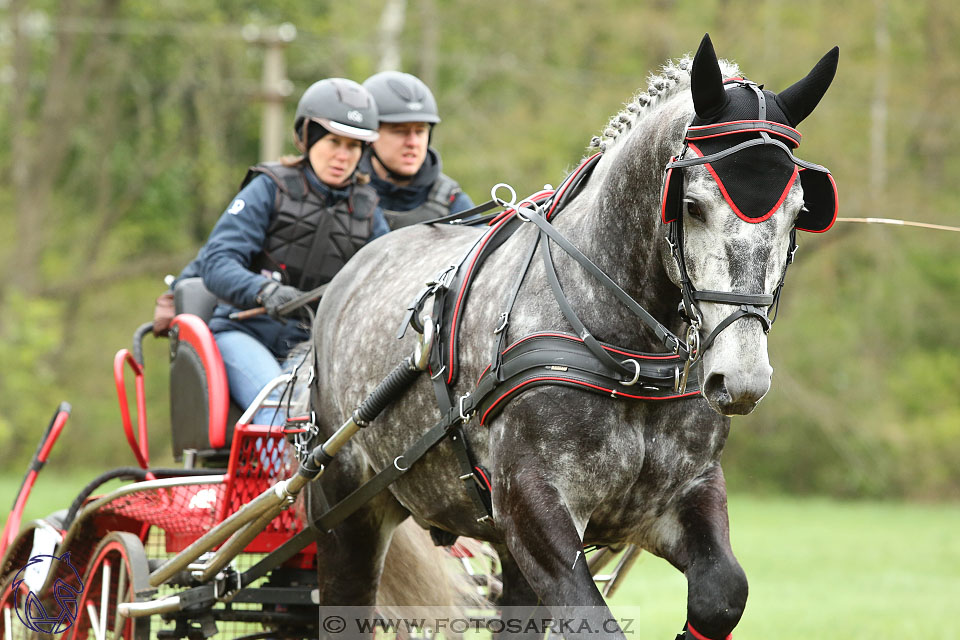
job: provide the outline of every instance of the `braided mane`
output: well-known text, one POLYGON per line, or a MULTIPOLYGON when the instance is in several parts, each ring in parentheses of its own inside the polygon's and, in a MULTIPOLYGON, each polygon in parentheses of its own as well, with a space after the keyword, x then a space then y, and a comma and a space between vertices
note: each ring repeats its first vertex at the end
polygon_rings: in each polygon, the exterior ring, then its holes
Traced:
MULTIPOLYGON (((600 135, 592 138, 589 145, 590 150, 608 151, 618 144, 620 135, 630 130, 632 126, 664 101, 683 91, 689 90, 690 84, 690 72, 692 64, 692 56, 688 54, 677 60, 671 60, 662 66, 659 74, 649 74, 647 91, 640 91, 628 102, 622 110, 611 118, 600 135)), ((724 77, 740 77, 739 67, 735 63, 725 60, 719 60, 720 67, 724 77)))

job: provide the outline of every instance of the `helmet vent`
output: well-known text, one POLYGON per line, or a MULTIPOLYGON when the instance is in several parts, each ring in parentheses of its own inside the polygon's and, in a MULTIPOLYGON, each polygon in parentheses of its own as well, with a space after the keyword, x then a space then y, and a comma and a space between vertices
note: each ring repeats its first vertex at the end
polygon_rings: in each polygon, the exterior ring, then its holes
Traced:
POLYGON ((351 86, 344 83, 337 83, 337 92, 340 100, 344 105, 358 109, 362 109, 368 107, 368 93, 359 86, 351 86))
POLYGON ((412 83, 406 83, 391 79, 387 83, 391 90, 407 103, 416 110, 422 109, 422 103, 425 97, 422 90, 417 86, 412 83), (419 108, 414 108, 412 104, 417 104, 419 108))

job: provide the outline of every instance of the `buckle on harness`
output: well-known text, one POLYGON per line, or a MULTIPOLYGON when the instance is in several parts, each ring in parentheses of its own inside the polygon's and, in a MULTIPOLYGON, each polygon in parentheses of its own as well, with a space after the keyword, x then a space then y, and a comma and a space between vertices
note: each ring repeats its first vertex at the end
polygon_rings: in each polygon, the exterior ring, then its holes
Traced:
POLYGON ((684 363, 682 374, 678 382, 677 392, 681 393, 685 393, 688 381, 690 368, 693 362, 695 362, 699 356, 700 346, 700 325, 698 321, 693 320, 688 328, 686 339, 687 357, 684 363))
POLYGON ((435 277, 433 282, 429 284, 438 288, 449 288, 455 276, 458 266, 459 265, 454 264, 449 265, 435 277))
POLYGON ((426 315, 422 324, 424 329, 420 334, 412 357, 411 362, 415 370, 422 371, 427 369, 429 363, 429 359, 433 344, 435 325, 430 315, 426 315))
POLYGON ((500 314, 500 323, 498 327, 493 331, 494 335, 499 334, 505 329, 509 322, 509 312, 504 312, 500 314))
POLYGON ((459 402, 459 416, 463 423, 467 423, 471 418, 473 412, 472 409, 469 415, 465 415, 464 410, 464 404, 467 399, 471 394, 469 392, 460 397, 459 402))
POLYGON ((632 386, 637 383, 639 379, 641 371, 640 365, 638 361, 634 359, 628 359, 621 362, 623 364, 632 363, 635 368, 635 372, 633 377, 629 382, 620 381, 620 384, 624 386, 632 386))

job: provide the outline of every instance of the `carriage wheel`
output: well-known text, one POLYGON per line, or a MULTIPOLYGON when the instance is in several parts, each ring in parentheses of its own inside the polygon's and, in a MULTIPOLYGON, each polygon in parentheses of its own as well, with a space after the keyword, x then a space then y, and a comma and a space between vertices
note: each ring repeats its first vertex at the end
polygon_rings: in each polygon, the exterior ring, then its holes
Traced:
POLYGON ((30 629, 21 622, 17 612, 17 608, 23 611, 26 605, 26 599, 30 589, 21 583, 18 593, 14 593, 12 589, 12 574, 8 579, 7 583, 2 586, 2 596, 0 596, 0 640, 37 640, 53 638, 54 636, 39 633, 30 629))
MULTIPOLYGON (((52 546, 48 548, 37 548, 35 536, 40 528, 62 529, 62 520, 66 510, 49 515, 41 520, 31 522, 20 532, 12 545, 7 548, 3 563, 11 572, 0 576, 0 640, 24 640, 40 638, 51 638, 51 634, 42 634, 29 628, 21 621, 20 614, 27 609, 27 598, 30 594, 29 586, 21 582, 16 593, 12 590, 14 579, 25 560, 33 554, 55 554, 56 548, 52 546)), ((46 607, 51 606, 44 600, 43 605, 46 607)))
POLYGON ((148 640, 150 633, 150 617, 128 618, 120 615, 116 604, 135 601, 137 592, 149 589, 149 570, 146 555, 138 536, 125 532, 113 532, 104 539, 95 552, 84 580, 84 589, 78 606, 77 619, 72 630, 71 640, 84 639, 107 640, 108 638, 130 640, 148 640))

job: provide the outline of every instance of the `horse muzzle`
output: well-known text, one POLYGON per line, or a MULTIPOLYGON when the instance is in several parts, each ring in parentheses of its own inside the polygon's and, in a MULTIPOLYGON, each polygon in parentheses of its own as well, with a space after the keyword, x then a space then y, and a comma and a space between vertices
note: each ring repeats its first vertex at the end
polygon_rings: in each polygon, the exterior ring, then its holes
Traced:
POLYGON ((769 363, 766 334, 760 322, 752 322, 745 318, 736 324, 736 328, 718 335, 712 347, 704 351, 703 379, 701 383, 702 394, 714 410, 725 416, 750 414, 770 389, 773 370, 769 363))

